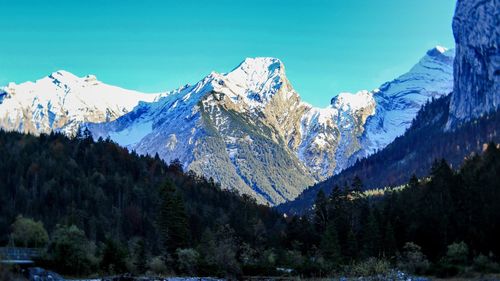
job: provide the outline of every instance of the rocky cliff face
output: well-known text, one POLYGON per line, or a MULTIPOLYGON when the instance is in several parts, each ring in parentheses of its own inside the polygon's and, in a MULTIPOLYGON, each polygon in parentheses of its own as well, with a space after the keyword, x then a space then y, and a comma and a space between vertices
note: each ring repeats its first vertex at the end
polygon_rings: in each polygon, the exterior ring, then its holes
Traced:
POLYGON ((454 66, 454 74, 455 84, 450 106, 450 118, 447 125, 448 129, 458 125, 462 121, 466 121, 498 108, 500 103, 500 0, 458 0, 453 21, 453 30, 456 43, 456 56, 454 66))

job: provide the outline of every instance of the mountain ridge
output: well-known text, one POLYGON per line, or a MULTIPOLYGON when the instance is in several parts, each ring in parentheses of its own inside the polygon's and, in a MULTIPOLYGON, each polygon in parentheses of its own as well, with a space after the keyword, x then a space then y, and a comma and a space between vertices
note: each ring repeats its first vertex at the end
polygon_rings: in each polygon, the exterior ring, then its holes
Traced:
POLYGON ((0 113, 0 124, 3 129, 25 132, 44 133, 58 131, 74 136, 81 125, 89 128, 95 138, 110 138, 123 146, 140 154, 158 155, 168 162, 179 159, 183 167, 219 182, 223 188, 229 188, 254 197, 261 203, 275 205, 295 198, 304 188, 339 172, 353 164, 359 159, 383 147, 404 131, 420 106, 433 97, 447 95, 451 81, 451 66, 449 58, 454 53, 441 47, 432 49, 407 73, 373 91, 360 91, 356 93, 341 93, 331 99, 331 104, 325 108, 315 107, 303 101, 286 76, 285 66, 279 59, 266 57, 248 58, 228 73, 212 72, 194 85, 186 85, 175 90, 151 95, 126 90, 104 84, 91 74, 81 78, 61 70, 35 82, 26 82, 33 87, 11 85, 3 89, 6 94, 0 96, 0 112, 5 112, 3 120, 0 113), (85 104, 84 98, 89 89, 93 89, 87 97, 100 99, 113 96, 102 108, 95 109, 96 102, 85 104), (118 93, 133 93, 134 100, 116 110, 116 102, 121 102, 118 93), (67 97, 82 97, 75 107, 65 111, 65 103, 59 101, 67 97), (12 106, 12 96, 17 91, 30 98, 12 106), (12 125, 10 112, 17 112, 20 120, 12 125), (48 117, 50 113, 53 119, 62 120, 54 125, 48 117), (23 112, 42 112, 34 117, 23 112), (53 98, 59 111, 52 110, 53 98), (40 80, 45 81, 40 89, 36 88, 40 80), (399 130, 397 134, 392 133, 395 127, 399 130), (37 101, 38 96, 43 97, 42 102, 37 101))
MULTIPOLYGON (((145 108, 135 109, 134 118, 122 117, 108 124, 88 124, 89 128, 96 137, 109 137, 119 141, 141 130, 140 143, 121 143, 141 154, 156 154, 168 161, 179 158, 184 167, 221 182, 223 187, 234 187, 257 198, 259 202, 275 204, 291 199, 306 186, 344 169, 356 161, 362 145, 365 124, 375 112, 378 91, 361 91, 355 94, 342 93, 332 99, 332 104, 326 108, 316 108, 302 101, 286 76, 284 64, 277 58, 247 58, 230 72, 221 74, 213 72, 194 85, 182 88, 167 94, 154 105, 146 104, 145 108), (249 153, 248 146, 264 145, 269 146, 280 145, 279 154, 284 158, 275 164, 273 151, 249 153), (267 176, 264 170, 288 170, 274 176, 267 176), (303 176, 299 179, 289 171, 291 167, 303 176), (211 145, 206 141, 219 143, 211 151, 205 151, 211 145), (212 163, 206 156, 215 154, 217 159, 212 163), (263 142, 253 142, 258 134, 263 142), (246 162, 250 157, 252 163, 249 167, 246 162), (236 126, 246 127, 240 131, 236 126)), ((402 118, 409 123, 420 106, 430 98, 448 94, 451 87, 451 50, 444 56, 442 48, 435 53, 426 54, 419 64, 444 67, 437 70, 449 74, 448 79, 435 79, 416 86, 416 95, 422 94, 415 102, 417 109, 402 118), (432 93, 437 84, 444 85, 432 93)), ((433 78, 432 74, 417 76, 416 80, 433 78)))
POLYGON ((77 132, 81 124, 88 122, 100 122, 111 121, 130 111, 141 101, 153 101, 158 94, 146 94, 102 83, 93 75, 87 75, 83 77, 79 77, 67 71, 58 70, 34 82, 30 81, 19 84, 10 83, 0 91, 3 93, 0 103, 0 125, 3 129, 35 134, 46 133, 58 131, 73 137, 77 132))

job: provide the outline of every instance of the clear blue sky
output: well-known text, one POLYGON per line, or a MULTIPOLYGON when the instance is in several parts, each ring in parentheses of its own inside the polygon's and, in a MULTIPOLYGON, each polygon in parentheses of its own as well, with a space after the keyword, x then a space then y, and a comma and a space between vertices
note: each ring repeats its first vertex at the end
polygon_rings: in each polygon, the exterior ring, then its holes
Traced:
POLYGON ((342 91, 356 91, 362 89, 372 89, 406 71, 430 48, 438 44, 453 48, 451 22, 456 0, 251 0, 246 1, 228 0, 131 1, 89 0, 70 1, 48 0, 0 0, 0 86, 12 81, 17 83, 40 78, 58 69, 63 69, 79 75, 94 74, 102 81, 127 88, 150 92, 170 90, 187 83, 195 83, 211 71, 226 72, 238 65, 245 57, 266 56, 276 57, 284 61, 289 79, 306 102, 322 106, 327 105, 331 97, 342 91))

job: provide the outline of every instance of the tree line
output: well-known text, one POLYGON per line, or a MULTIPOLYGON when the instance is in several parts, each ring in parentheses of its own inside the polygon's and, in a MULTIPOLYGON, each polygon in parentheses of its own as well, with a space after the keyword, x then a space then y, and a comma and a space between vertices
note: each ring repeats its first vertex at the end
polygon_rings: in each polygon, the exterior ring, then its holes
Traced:
POLYGON ((341 274, 364 275, 383 273, 398 268, 414 274, 452 275, 472 270, 481 272, 498 271, 498 256, 500 252, 500 188, 498 178, 500 167, 500 150, 494 145, 489 145, 483 155, 469 158, 459 171, 453 171, 445 161, 435 161, 428 180, 423 181, 413 177, 404 189, 372 197, 365 196, 363 182, 356 177, 342 185, 331 188, 332 193, 319 192, 312 212, 299 216, 286 216, 269 207, 256 204, 250 197, 220 188, 214 181, 183 170, 179 162, 166 163, 157 156, 141 156, 120 147, 109 139, 94 141, 90 135, 83 133, 73 140, 59 134, 36 136, 0 131, 0 244, 43 248, 45 253, 38 264, 70 276, 84 276, 125 273, 161 275, 252 276, 277 275, 330 276, 341 274))

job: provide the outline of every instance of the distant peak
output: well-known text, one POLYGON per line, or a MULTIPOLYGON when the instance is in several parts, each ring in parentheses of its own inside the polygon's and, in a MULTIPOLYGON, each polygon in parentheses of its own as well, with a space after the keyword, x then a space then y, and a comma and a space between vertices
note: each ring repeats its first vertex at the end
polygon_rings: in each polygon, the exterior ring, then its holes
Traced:
POLYGON ((448 49, 442 46, 438 45, 434 48, 441 53, 445 53, 448 49))
POLYGON ((432 57, 449 56, 450 51, 451 52, 448 48, 441 46, 438 45, 431 49, 427 51, 427 55, 432 57))

